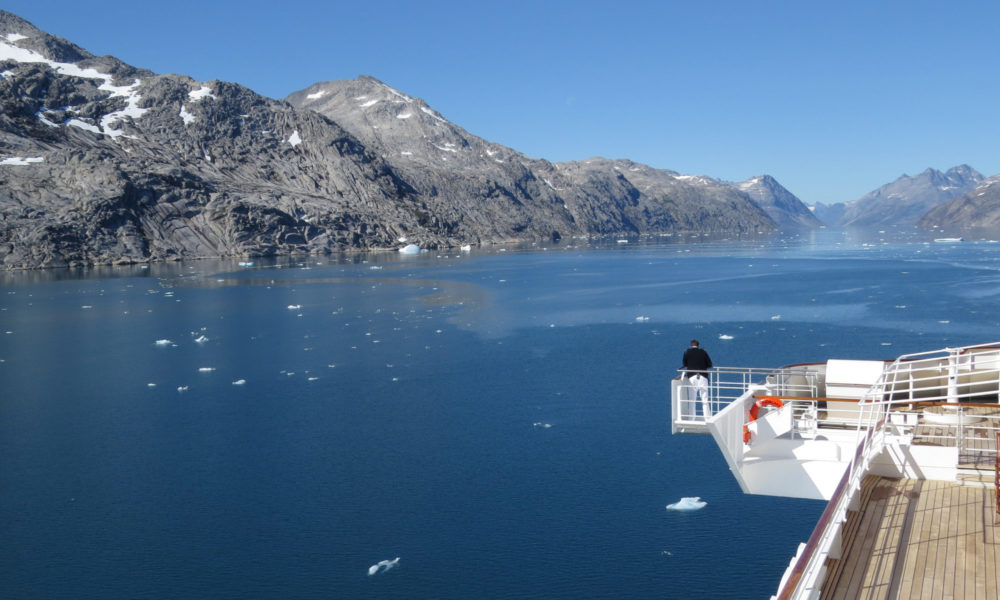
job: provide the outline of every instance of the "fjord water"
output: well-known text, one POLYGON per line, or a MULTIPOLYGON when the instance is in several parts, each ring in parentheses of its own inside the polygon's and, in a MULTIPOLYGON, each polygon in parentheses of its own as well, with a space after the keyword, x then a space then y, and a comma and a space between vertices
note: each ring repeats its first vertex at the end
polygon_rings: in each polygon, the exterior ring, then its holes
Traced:
POLYGON ((0 593, 5 598, 751 598, 771 595, 797 544, 807 539, 823 506, 822 502, 742 495, 710 437, 669 434, 667 390, 688 341, 697 336, 718 365, 765 366, 840 358, 889 358, 903 353, 999 339, 1000 243, 862 242, 830 231, 794 239, 690 244, 664 240, 582 248, 572 244, 507 252, 390 254, 256 262, 208 262, 3 275, 0 303, 0 593), (667 511, 664 506, 697 495, 708 505, 691 512, 667 511))

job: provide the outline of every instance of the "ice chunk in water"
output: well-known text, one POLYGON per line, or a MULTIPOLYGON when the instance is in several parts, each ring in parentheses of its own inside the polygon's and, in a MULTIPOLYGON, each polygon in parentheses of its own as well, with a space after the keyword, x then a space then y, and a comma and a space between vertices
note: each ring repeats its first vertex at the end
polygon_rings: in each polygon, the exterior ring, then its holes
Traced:
POLYGON ((708 503, 700 500, 700 497, 682 497, 679 502, 667 505, 666 508, 668 510, 689 511, 701 509, 708 503))
POLYGON ((416 254, 420 252, 420 247, 415 244, 409 244, 399 249, 400 254, 416 254))
POLYGON ((380 572, 384 573, 397 565, 400 558, 398 557, 392 560, 383 560, 369 567, 368 574, 370 576, 374 575, 380 572))

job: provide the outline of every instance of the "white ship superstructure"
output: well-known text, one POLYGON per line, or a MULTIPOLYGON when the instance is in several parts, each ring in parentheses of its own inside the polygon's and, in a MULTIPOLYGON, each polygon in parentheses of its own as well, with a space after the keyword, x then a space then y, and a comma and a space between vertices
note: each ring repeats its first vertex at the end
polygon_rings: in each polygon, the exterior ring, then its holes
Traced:
MULTIPOLYGON (((986 344, 907 355, 884 361, 838 359, 769 369, 719 367, 711 370, 709 403, 701 403, 682 376, 671 381, 671 412, 673 433, 711 433, 745 493, 829 500, 827 508, 810 540, 799 549, 781 583, 778 598, 852 597, 863 589, 878 591, 868 597, 904 597, 911 592, 918 551, 932 546, 916 541, 923 532, 896 526, 897 533, 859 527, 858 522, 877 488, 876 502, 897 495, 912 500, 911 513, 921 498, 921 491, 932 482, 978 489, 990 505, 981 518, 983 549, 970 548, 971 562, 963 560, 960 578, 977 569, 994 573, 981 582, 987 598, 996 598, 1000 554, 996 552, 1000 495, 997 442, 1000 426, 1000 344, 986 344), (894 552, 899 564, 870 573, 851 555, 859 535, 896 535, 895 549, 916 543, 914 552, 894 552), (845 593, 843 586, 855 586, 845 593)), ((935 585, 950 586, 943 570, 935 585)))

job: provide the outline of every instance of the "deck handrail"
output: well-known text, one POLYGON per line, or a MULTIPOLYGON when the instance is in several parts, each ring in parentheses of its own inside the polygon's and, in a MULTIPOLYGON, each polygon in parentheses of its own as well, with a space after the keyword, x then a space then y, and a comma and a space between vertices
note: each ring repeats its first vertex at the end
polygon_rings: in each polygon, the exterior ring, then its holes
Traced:
MULTIPOLYGON (((857 424, 859 443, 850 463, 805 546, 789 568, 787 578, 776 596, 777 600, 788 600, 808 597, 819 580, 821 569, 839 529, 833 526, 842 524, 849 505, 861 484, 861 480, 868 470, 868 462, 882 450, 877 435, 885 433, 888 411, 892 405, 919 403, 915 399, 894 398, 893 394, 900 391, 898 373, 912 373, 915 365, 920 366, 921 361, 938 361, 945 357, 949 359, 949 376, 958 370, 959 357, 977 349, 998 349, 995 343, 959 348, 953 348, 903 355, 884 368, 878 379, 858 401, 862 412, 857 424)), ((939 405, 954 404, 958 397, 975 397, 974 393, 957 394, 950 376, 945 394, 921 399, 939 405), (945 399, 940 402, 934 398, 945 399)), ((998 454, 996 470, 997 509, 1000 514, 1000 454, 998 454)), ((994 374, 1000 380, 1000 367, 980 371, 994 374)), ((998 433, 998 449, 1000 449, 1000 433, 998 433)))
MULTIPOLYGON (((853 493, 860 488, 862 470, 848 468, 844 473, 834 493, 820 517, 802 552, 798 555, 790 568, 788 577, 777 596, 777 600, 787 600, 798 597, 799 585, 807 571, 815 571, 821 566, 814 563, 829 552, 829 547, 819 551, 821 543, 831 544, 834 536, 829 532, 830 526, 836 519, 842 520, 853 497, 853 493)), ((867 448, 875 436, 876 428, 871 428, 857 446, 852 465, 863 460, 867 448)), ((880 428, 885 423, 884 419, 879 424, 880 428)))

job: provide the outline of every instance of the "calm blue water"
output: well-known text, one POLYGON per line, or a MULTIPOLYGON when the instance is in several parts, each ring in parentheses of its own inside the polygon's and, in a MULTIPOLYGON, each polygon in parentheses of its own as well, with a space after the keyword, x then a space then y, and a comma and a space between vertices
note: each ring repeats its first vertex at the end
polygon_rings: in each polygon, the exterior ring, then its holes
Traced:
POLYGON ((787 241, 632 244, 407 257, 392 255, 283 261, 245 267, 221 262, 0 275, 0 596, 7 598, 402 598, 410 599, 749 598, 771 595, 798 542, 807 539, 824 503, 742 495, 709 437, 669 435, 666 386, 690 338, 698 337, 718 365, 762 366, 840 358, 885 358, 908 352, 1000 339, 1000 244, 871 243, 823 232, 787 241), (684 496, 700 496, 709 503, 700 511, 679 514, 664 508, 684 496), (368 576, 370 566, 398 557, 396 567, 368 576))

